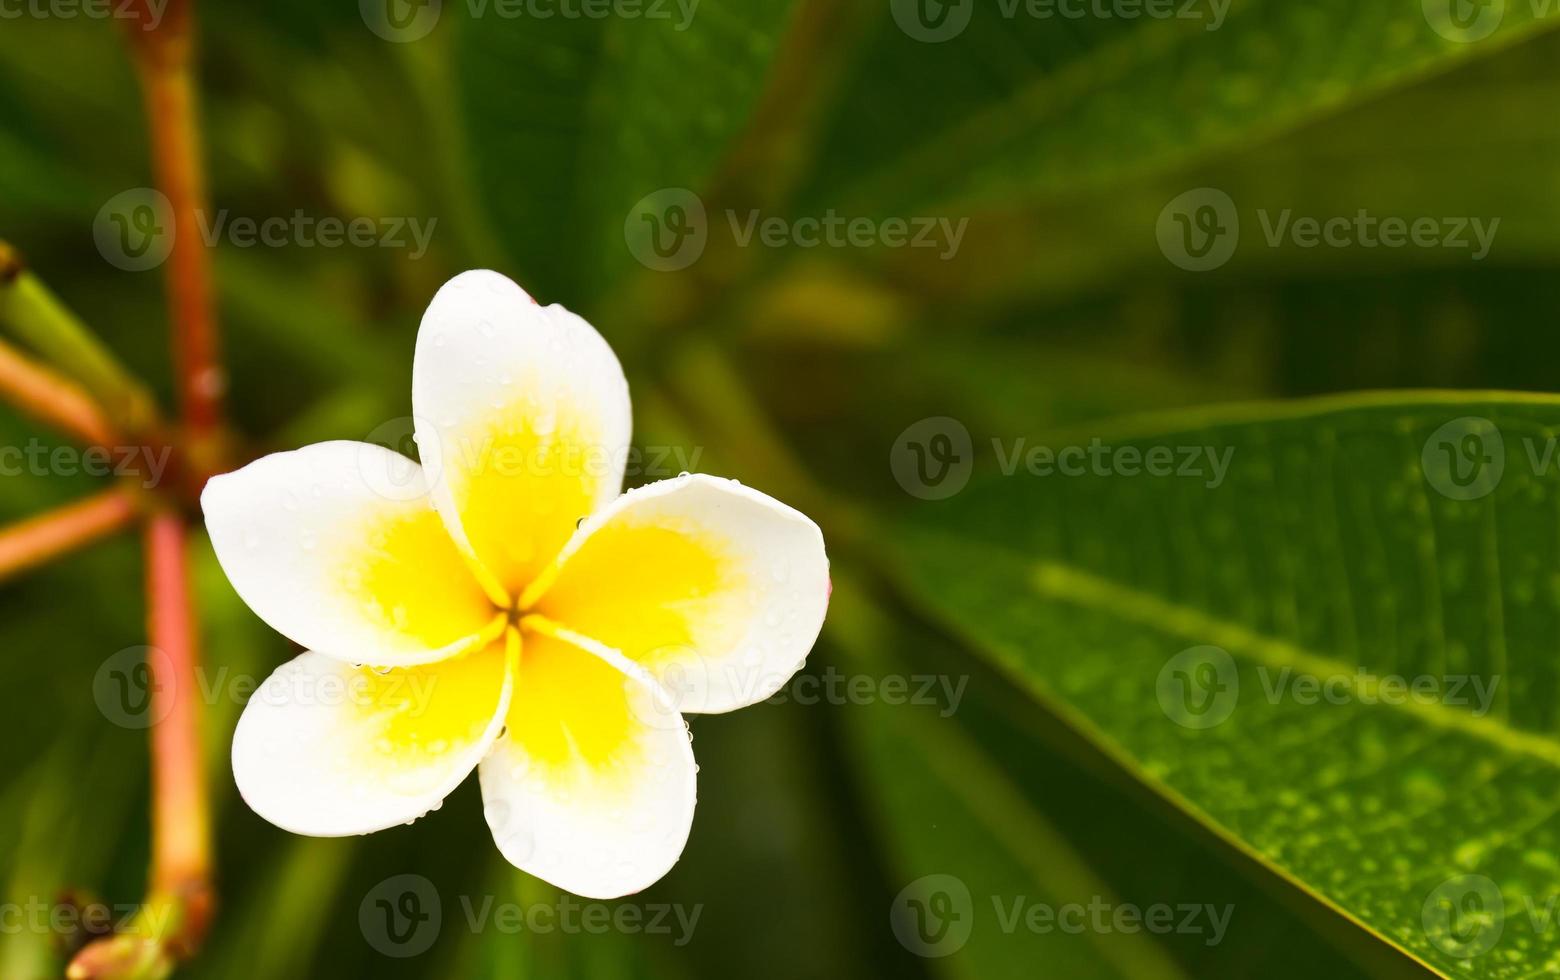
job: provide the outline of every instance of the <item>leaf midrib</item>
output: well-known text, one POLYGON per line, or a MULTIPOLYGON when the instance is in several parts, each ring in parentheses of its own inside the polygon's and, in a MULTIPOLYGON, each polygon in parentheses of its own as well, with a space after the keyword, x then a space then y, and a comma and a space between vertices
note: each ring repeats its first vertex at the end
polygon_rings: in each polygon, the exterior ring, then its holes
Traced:
MULTIPOLYGON (((1352 665, 1187 605, 1105 579, 1063 562, 1042 561, 1032 564, 1026 585, 1040 596, 1097 611, 1112 613, 1123 619, 1194 642, 1210 644, 1273 669, 1287 668, 1319 678, 1344 677, 1355 697, 1380 686, 1381 678, 1358 665, 1352 665)), ((1362 706, 1398 709, 1436 728, 1471 736, 1503 750, 1526 755, 1560 768, 1560 742, 1551 737, 1517 729, 1491 716, 1454 709, 1438 701, 1403 700, 1359 702, 1362 706)))
MULTIPOLYGON (((911 184, 918 176, 937 172, 949 160, 974 157, 971 148, 996 150, 1012 127, 1003 124, 1015 118, 1033 126, 1081 95, 1101 74, 1113 79, 1123 76, 1144 59, 1177 48, 1204 31, 1197 25, 1171 22, 1149 25, 1154 37, 1131 36, 1102 44, 1087 55, 1057 71, 1021 86, 1012 95, 935 132, 927 141, 907 152, 901 165, 869 174, 849 190, 870 199, 867 188, 911 184)), ((1278 135, 1327 116, 1369 97, 1446 73, 1465 63, 1505 49, 1545 29, 1543 18, 1534 18, 1502 30, 1495 38, 1446 57, 1428 57, 1390 77, 1375 79, 1330 100, 1321 100, 1293 111, 1275 114, 1243 134, 1247 141, 1278 135)), ((1233 142, 1215 140, 1190 152, 1149 159, 1137 169, 1147 174, 1176 162, 1216 154, 1233 142)), ((1108 177, 1103 183, 1106 187, 1117 181, 1108 177)))

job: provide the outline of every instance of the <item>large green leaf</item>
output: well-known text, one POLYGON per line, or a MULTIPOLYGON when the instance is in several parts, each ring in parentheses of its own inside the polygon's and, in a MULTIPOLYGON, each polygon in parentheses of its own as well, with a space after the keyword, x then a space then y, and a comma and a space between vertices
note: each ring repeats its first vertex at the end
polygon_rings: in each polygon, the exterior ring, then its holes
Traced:
MULTIPOLYGON (((859 784, 878 820, 877 844, 890 858, 888 894, 928 875, 952 876, 951 890, 969 890, 971 931, 961 947, 934 961, 949 976, 1032 976, 1037 963, 1056 976, 1245 976, 1259 969, 1268 977, 1419 976, 1411 961, 1307 900, 1294 903, 1280 879, 1232 856, 1219 842, 1164 805, 1143 805, 1147 792, 1049 718, 1037 717, 1027 696, 946 638, 930 634, 879 597, 838 576, 828 638, 850 677, 871 677, 886 696, 838 710, 843 737, 857 766, 859 784), (1019 907, 1106 904, 1146 910, 1161 906, 1200 910, 1190 928, 1127 932, 1120 929, 1034 930, 1011 918, 1015 902, 1019 907), (890 684, 902 678, 918 697, 889 698, 890 684)), ((925 888, 901 890, 893 907, 898 931, 919 925, 904 899, 929 897, 925 888)), ((938 952, 947 952, 959 935, 949 935, 938 952)), ((915 949, 918 936, 904 936, 915 949)))
POLYGON ((1551 437, 1560 425, 1560 398, 1430 393, 1419 396, 1370 396, 1190 415, 1143 432, 1098 430, 1028 445, 1098 447, 1081 476, 1033 476, 1023 468, 923 508, 902 536, 906 582, 945 622, 1153 787, 1310 893, 1448 975, 1526 977, 1560 958, 1549 899, 1559 891, 1560 795, 1560 665, 1553 640, 1560 628, 1560 520, 1551 437), (1123 448, 1145 455, 1157 446, 1200 453, 1199 476, 1133 475, 1123 448), (1230 462, 1220 477, 1208 455, 1230 462))
POLYGON ((759 98, 795 0, 701 0, 686 18, 677 5, 644 5, 670 16, 504 20, 492 11, 461 24, 456 57, 478 195, 520 275, 551 297, 582 307, 592 296, 590 289, 634 263, 624 239, 624 224, 637 200, 666 188, 704 189, 759 98))
MULTIPOLYGON (((979 201, 1010 209, 1017 200, 1111 182, 1271 134, 1481 53, 1496 50, 1536 29, 1541 8, 1524 2, 1487 5, 1504 13, 1493 32, 1437 33, 1421 3, 1396 0, 1331 0, 1299 4, 1270 0, 1230 3, 1178 2, 1169 6, 1199 17, 1034 17, 1024 12, 1031 7, 1055 11, 1062 4, 992 3, 947 4, 968 11, 967 27, 953 37, 933 44, 900 27, 888 8, 915 8, 916 2, 888 3, 838 105, 809 198, 834 203, 846 200, 887 212, 924 205, 979 201), (883 105, 914 106, 914 112, 883 112, 883 105)), ((1091 8, 1144 10, 1141 4, 1095 4, 1091 8)))

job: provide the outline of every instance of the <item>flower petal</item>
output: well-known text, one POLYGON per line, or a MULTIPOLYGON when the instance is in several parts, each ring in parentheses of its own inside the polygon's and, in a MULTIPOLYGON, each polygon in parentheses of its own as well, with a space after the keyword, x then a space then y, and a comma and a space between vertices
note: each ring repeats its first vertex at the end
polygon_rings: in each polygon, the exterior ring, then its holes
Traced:
POLYGON ((677 862, 689 834, 695 802, 695 766, 686 726, 649 679, 623 672, 592 655, 552 637, 527 632, 506 731, 479 769, 487 819, 501 852, 514 866, 575 894, 594 899, 615 898, 642 890, 661 878, 677 862))
POLYGON ((233 739, 232 765, 239 792, 256 813, 285 830, 317 837, 366 833, 414 820, 438 806, 485 756, 502 727, 512 688, 511 657, 503 640, 438 664, 384 671, 356 667, 310 651, 283 665, 257 690, 244 709, 233 739))
POLYGON ((206 525, 220 563, 237 592, 262 619, 300 645, 339 659, 382 666, 403 666, 436 661, 494 637, 495 611, 431 507, 420 466, 386 449, 365 443, 328 442, 265 457, 235 472, 211 479, 201 496, 206 525))
POLYGON ((413 373, 413 400, 417 441, 425 459, 437 452, 441 476, 433 481, 434 500, 458 544, 481 561, 499 587, 514 595, 553 559, 581 519, 620 492, 631 428, 628 391, 621 367, 607 343, 589 324, 560 306, 538 307, 520 287, 496 272, 471 270, 444 284, 425 313, 418 338, 413 373))
POLYGON ((674 696, 676 706, 685 713, 727 712, 772 696, 799 669, 820 632, 829 596, 828 564, 821 532, 812 520, 768 496, 729 480, 694 474, 632 490, 585 523, 561 555, 556 578, 536 602, 539 614, 613 648, 650 670, 674 696))

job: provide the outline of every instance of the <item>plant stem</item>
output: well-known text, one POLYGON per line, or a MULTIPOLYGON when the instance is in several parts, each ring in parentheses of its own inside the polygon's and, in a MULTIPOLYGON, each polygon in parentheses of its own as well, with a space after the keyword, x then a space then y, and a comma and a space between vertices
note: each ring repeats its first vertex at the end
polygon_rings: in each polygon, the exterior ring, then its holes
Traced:
POLYGON ((191 438, 189 452, 202 472, 207 469, 221 423, 225 376, 218 359, 218 345, 209 249, 203 243, 199 219, 206 202, 192 65, 193 35, 189 3, 172 0, 155 28, 131 20, 129 30, 141 80, 152 145, 154 169, 159 190, 168 198, 174 217, 174 241, 165 266, 182 418, 191 438))
POLYGON ((107 347, 26 267, 16 249, 0 241, 0 320, 47 360, 81 384, 118 422, 119 431, 135 435, 157 425, 156 409, 149 393, 123 366, 107 347))
POLYGON ((151 727, 153 848, 151 878, 151 895, 171 900, 178 909, 178 927, 167 943, 180 958, 195 952, 211 912, 209 819, 200 737, 197 630, 190 577, 186 527, 180 515, 166 511, 150 518, 145 535, 150 641, 163 656, 148 657, 153 674, 152 716, 162 720, 151 727))
POLYGON ((131 492, 123 489, 114 489, 30 519, 0 531, 0 581, 103 537, 128 525, 136 516, 137 504, 131 492))
POLYGON ((29 415, 89 445, 111 446, 116 438, 115 430, 96 403, 72 382, 29 359, 10 345, 0 342, 0 398, 13 404, 29 415))
POLYGON ((65 975, 71 980, 162 980, 198 950, 214 909, 210 860, 210 829, 200 737, 196 623, 188 564, 187 532, 183 518, 175 512, 157 512, 145 524, 146 581, 148 597, 148 632, 152 647, 146 662, 151 675, 149 713, 158 720, 150 726, 152 855, 148 893, 136 914, 114 934, 86 945, 72 960, 65 975))

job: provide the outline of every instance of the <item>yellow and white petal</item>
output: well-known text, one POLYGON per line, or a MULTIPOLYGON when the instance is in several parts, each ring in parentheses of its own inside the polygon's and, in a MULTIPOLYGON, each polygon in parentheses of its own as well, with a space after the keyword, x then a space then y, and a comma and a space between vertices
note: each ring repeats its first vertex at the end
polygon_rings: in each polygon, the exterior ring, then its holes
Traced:
POLYGON ((497 586, 514 595, 554 558, 580 520, 620 492, 631 431, 631 415, 626 380, 614 353, 592 326, 560 306, 539 307, 519 286, 496 272, 478 270, 464 273, 444 284, 425 313, 418 336, 413 373, 413 400, 417 441, 426 461, 435 452, 439 460, 438 478, 432 481, 435 501, 458 544, 481 562, 497 586))
POLYGON ((302 646, 351 663, 402 666, 436 661, 493 638, 496 611, 450 538, 428 498, 420 466, 386 449, 366 443, 328 442, 262 458, 233 473, 212 478, 201 496, 206 525, 220 563, 239 596, 267 623, 302 646))
POLYGON ((339 836, 366 833, 414 820, 440 805, 488 752, 502 727, 512 688, 513 642, 500 641, 437 664, 381 671, 353 666, 310 651, 281 666, 251 697, 237 725, 232 748, 233 772, 240 794, 257 814, 285 830, 313 836, 339 836))
POLYGON ((487 820, 503 856, 518 868, 582 897, 607 900, 640 891, 661 878, 679 859, 691 828, 696 794, 696 768, 685 724, 647 676, 623 671, 559 639, 527 631, 505 732, 478 768, 487 820))
POLYGON ((632 490, 584 523, 561 555, 554 581, 540 580, 536 612, 619 651, 657 676, 684 713, 727 712, 772 696, 798 671, 821 630, 831 586, 821 529, 803 514, 735 481, 694 474, 632 490))

